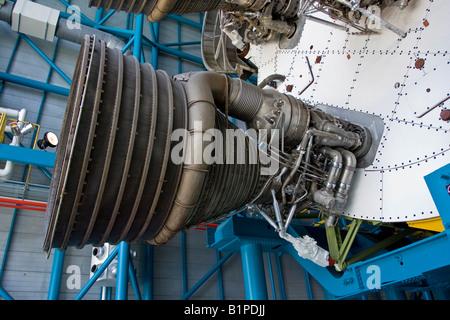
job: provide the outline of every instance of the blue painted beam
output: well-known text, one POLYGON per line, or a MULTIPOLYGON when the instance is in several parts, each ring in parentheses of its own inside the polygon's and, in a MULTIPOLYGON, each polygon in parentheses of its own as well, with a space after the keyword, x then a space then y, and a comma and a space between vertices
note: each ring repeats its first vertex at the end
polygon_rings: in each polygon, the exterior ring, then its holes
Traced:
POLYGON ((152 300, 153 298, 153 289, 154 267, 154 246, 146 244, 145 247, 145 256, 144 269, 144 274, 142 282, 143 290, 143 300, 152 300))
POLYGON ((0 285, 0 297, 1 297, 6 300, 14 300, 12 296, 2 287, 0 285))
POLYGON ((0 80, 17 84, 35 89, 41 90, 47 92, 54 93, 59 95, 68 96, 70 92, 69 88, 62 87, 34 80, 3 72, 0 72, 0 80))
MULTIPOLYGON (((363 295, 382 289, 388 285, 395 285, 413 279, 422 279, 427 272, 435 271, 440 268, 450 266, 450 239, 445 231, 440 233, 391 251, 380 251, 378 255, 349 265, 344 272, 340 272, 319 266, 310 260, 301 258, 295 248, 289 243, 279 238, 266 221, 255 218, 246 218, 234 216, 219 225, 213 235, 208 229, 208 247, 221 250, 238 252, 242 247, 248 244, 258 244, 263 252, 268 251, 275 251, 289 254, 313 277, 321 284, 325 292, 329 293, 333 298, 344 298, 363 295), (376 276, 380 276, 380 288, 373 286, 376 282, 372 281, 376 276)), ((288 233, 295 237, 310 235, 306 226, 296 223, 289 227, 288 233)), ((254 258, 243 257, 252 261, 243 263, 243 267, 250 264, 254 266, 259 264, 255 248, 244 249, 244 256, 249 256, 252 250, 254 258)), ((447 221, 448 217, 441 213, 442 221, 447 221)), ((260 286, 264 283, 260 275, 260 286)), ((317 232, 321 230, 316 228, 317 232)))
POLYGON ((65 251, 61 251, 57 249, 54 250, 53 264, 51 274, 47 300, 58 300, 60 291, 60 287, 65 255, 65 251))
POLYGON ((121 242, 118 246, 119 249, 118 254, 117 275, 116 284, 116 300, 127 300, 128 296, 128 287, 129 257, 130 245, 125 242, 121 242))
POLYGON ((179 15, 169 14, 166 17, 177 22, 190 26, 197 29, 202 30, 202 23, 196 22, 179 15))
POLYGON ((217 270, 231 257, 233 253, 228 253, 223 257, 205 274, 189 291, 185 293, 181 299, 181 300, 185 300, 189 299, 190 296, 204 283, 205 283, 208 278, 217 270))
POLYGON ((40 167, 51 168, 54 166, 56 155, 55 153, 46 152, 41 150, 25 148, 16 146, 12 146, 7 144, 0 144, 0 159, 6 161, 11 161, 16 163, 27 164, 40 167))
POLYGON ((265 274, 263 258, 261 245, 257 243, 244 243, 241 247, 241 256, 243 273, 245 292, 245 296, 247 300, 267 300, 268 298, 267 287, 265 278, 265 274))
POLYGON ((131 254, 129 258, 129 263, 128 272, 130 280, 132 285, 136 300, 142 300, 142 296, 140 290, 138 282, 136 275, 136 270, 132 261, 131 254))
POLYGON ((81 300, 84 296, 90 289, 95 283, 100 276, 106 269, 115 258, 118 254, 119 248, 117 245, 114 249, 105 260, 94 273, 93 275, 85 285, 80 291, 74 299, 75 300, 81 300))

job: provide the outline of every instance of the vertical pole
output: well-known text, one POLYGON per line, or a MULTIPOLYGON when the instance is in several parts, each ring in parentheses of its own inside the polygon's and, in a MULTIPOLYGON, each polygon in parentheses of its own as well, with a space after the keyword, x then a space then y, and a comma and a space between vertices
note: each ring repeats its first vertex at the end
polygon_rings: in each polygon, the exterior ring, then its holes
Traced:
POLYGON ((47 300, 58 300, 60 291, 60 287, 65 255, 65 251, 61 251, 55 248, 54 253, 53 262, 50 281, 48 295, 47 300))
POLYGON ((128 296, 128 282, 129 260, 129 244, 125 242, 121 242, 119 245, 118 258, 118 264, 116 284, 116 300, 126 300, 128 296))
POLYGON ((142 295, 141 295, 139 286, 136 275, 136 271, 133 264, 132 259, 130 254, 129 263, 128 262, 129 267, 129 277, 132 285, 136 300, 142 300, 142 295))
POLYGON ((245 290, 245 295, 247 300, 267 300, 268 296, 265 275, 264 265, 261 246, 260 244, 253 243, 249 243, 241 246, 241 254, 243 274, 245 290))
POLYGON ((154 259, 154 247, 151 245, 146 245, 145 260, 144 268, 143 290, 143 299, 146 300, 152 300, 153 298, 153 281, 154 259))
POLYGON ((135 33, 133 50, 133 54, 140 62, 141 60, 142 42, 143 28, 144 14, 140 14, 136 16, 135 27, 135 33))
MULTIPOLYGON (((157 46, 155 45, 156 46, 152 46, 151 50, 151 63, 154 69, 158 69, 159 54, 159 50, 157 46)), ((150 28, 152 36, 153 41, 156 45, 159 42, 159 22, 155 22, 157 23, 150 23, 150 28)))

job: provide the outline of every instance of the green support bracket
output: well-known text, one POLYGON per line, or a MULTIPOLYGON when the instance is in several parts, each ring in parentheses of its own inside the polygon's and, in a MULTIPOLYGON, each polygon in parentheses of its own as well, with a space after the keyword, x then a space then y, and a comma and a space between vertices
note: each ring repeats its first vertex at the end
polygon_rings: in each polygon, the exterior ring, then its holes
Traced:
POLYGON ((389 246, 408 236, 417 231, 417 230, 410 228, 405 229, 383 240, 369 248, 362 251, 347 259, 347 256, 355 239, 363 220, 358 219, 354 219, 350 225, 343 242, 342 239, 340 229, 338 225, 331 227, 325 227, 330 256, 335 262, 335 266, 342 271, 352 264, 360 261, 389 246))
POLYGON ((360 226, 363 220, 355 219, 351 224, 348 232, 343 241, 341 235, 339 227, 337 223, 334 227, 326 227, 326 234, 331 258, 335 261, 335 265, 341 270, 345 269, 346 264, 345 263, 346 258, 351 247, 358 232, 360 226))

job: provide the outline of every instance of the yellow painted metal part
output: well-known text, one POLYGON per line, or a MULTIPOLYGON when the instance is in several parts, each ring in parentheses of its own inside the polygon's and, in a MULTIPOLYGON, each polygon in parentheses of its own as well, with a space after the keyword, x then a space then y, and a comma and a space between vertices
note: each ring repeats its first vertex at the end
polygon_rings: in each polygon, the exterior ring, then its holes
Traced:
POLYGON ((419 229, 423 229, 425 230, 441 232, 444 231, 444 227, 442 223, 442 221, 440 217, 436 217, 430 219, 413 221, 407 222, 408 226, 419 229))
POLYGON ((3 143, 4 141, 4 135, 6 123, 6 114, 1 112, 0 113, 0 143, 3 143))

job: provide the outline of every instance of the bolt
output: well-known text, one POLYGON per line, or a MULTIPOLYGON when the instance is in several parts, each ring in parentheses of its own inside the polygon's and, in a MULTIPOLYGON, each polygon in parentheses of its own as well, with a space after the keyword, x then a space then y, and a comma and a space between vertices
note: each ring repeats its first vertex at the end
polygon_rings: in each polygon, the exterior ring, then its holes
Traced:
POLYGON ((344 286, 346 286, 352 284, 354 280, 352 279, 354 278, 346 278, 348 279, 344 279, 343 282, 344 286))

